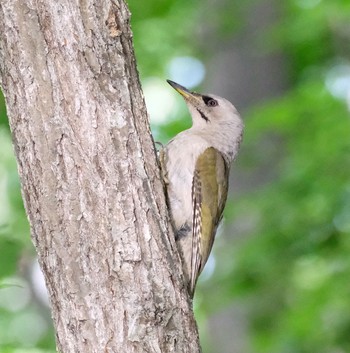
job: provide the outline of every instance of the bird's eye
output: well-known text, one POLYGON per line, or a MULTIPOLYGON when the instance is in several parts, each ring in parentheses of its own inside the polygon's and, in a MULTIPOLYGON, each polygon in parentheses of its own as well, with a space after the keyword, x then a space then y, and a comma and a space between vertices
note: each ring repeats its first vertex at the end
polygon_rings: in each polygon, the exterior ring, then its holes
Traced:
POLYGON ((204 102, 206 106, 210 107, 214 107, 218 105, 218 101, 211 97, 203 95, 202 98, 202 99, 204 102))
POLYGON ((212 107, 214 107, 218 105, 218 103, 215 99, 211 99, 207 102, 207 106, 212 107))

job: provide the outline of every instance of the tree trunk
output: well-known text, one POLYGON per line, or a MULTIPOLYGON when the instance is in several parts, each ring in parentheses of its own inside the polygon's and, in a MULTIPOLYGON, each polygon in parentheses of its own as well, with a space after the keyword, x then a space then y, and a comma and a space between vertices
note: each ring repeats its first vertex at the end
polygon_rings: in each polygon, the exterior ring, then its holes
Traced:
POLYGON ((129 13, 124 1, 72 0, 0 0, 0 80, 6 100, 26 209, 30 223, 32 237, 46 281, 51 302, 58 349, 61 353, 94 352, 199 352, 198 335, 187 293, 183 285, 179 258, 169 224, 163 189, 135 63, 129 23, 129 13))

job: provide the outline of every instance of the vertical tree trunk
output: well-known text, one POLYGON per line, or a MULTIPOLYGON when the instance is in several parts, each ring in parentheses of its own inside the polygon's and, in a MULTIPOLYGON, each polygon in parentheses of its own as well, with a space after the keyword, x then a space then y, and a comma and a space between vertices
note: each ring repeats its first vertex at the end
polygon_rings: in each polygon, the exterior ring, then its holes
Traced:
POLYGON ((128 10, 123 1, 75 0, 0 0, 0 81, 5 95, 22 186, 22 192, 31 228, 32 237, 46 281, 50 297, 58 350, 63 353, 96 352, 199 352, 197 329, 193 317, 191 306, 181 280, 180 262, 172 236, 169 232, 164 194, 134 60, 128 10))

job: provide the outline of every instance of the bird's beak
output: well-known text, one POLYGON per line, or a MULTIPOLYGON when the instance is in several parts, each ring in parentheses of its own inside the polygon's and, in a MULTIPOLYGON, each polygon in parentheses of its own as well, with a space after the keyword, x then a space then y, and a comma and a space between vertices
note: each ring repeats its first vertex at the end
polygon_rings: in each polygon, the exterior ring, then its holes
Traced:
POLYGON ((184 97, 184 99, 194 103, 194 101, 197 101, 200 96, 200 95, 194 92, 189 91, 188 89, 173 81, 169 80, 166 81, 179 93, 184 97))

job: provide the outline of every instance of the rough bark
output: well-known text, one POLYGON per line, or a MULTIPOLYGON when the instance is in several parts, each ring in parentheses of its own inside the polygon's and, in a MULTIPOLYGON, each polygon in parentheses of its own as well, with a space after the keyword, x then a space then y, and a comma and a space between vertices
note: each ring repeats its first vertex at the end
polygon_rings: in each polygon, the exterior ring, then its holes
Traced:
POLYGON ((197 331, 187 293, 182 284, 179 260, 172 235, 169 231, 165 199, 134 59, 128 9, 122 0, 113 1, 83 0, 0 0, 0 80, 6 100, 26 210, 30 221, 32 237, 46 281, 51 302, 58 349, 61 353, 95 352, 199 352, 197 331))

